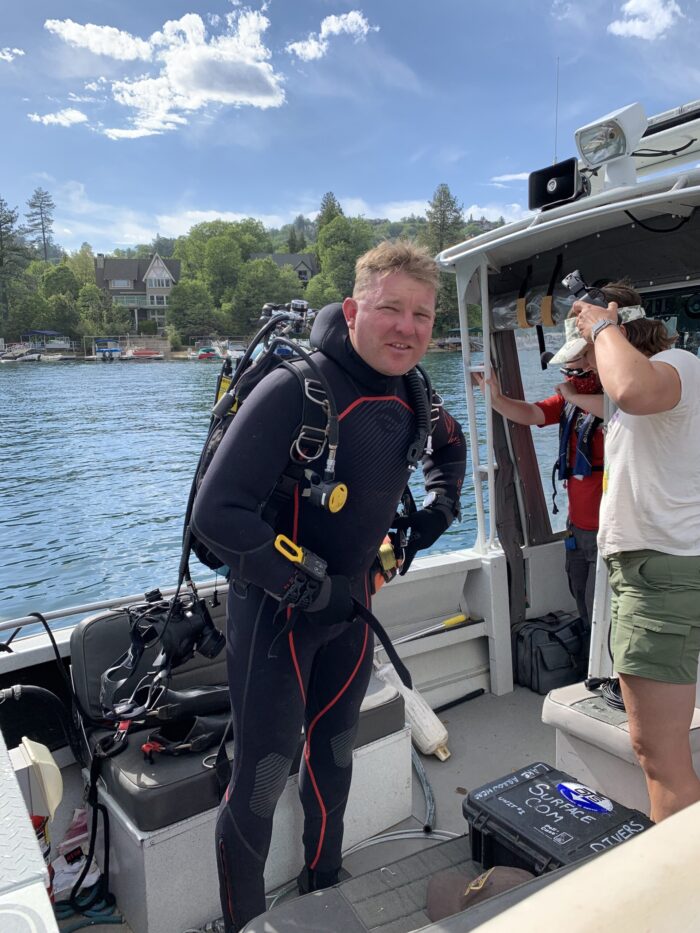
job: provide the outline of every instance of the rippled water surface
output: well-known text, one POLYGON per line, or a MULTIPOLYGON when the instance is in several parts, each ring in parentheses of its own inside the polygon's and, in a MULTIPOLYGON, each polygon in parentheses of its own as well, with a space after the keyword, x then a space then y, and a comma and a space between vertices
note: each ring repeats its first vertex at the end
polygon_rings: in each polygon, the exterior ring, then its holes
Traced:
MULTIPOLYGON (((183 514, 191 478, 206 432, 218 368, 211 364, 175 361, 108 365, 89 363, 0 365, 0 546, 0 619, 19 617, 31 611, 46 611, 171 585, 176 582, 183 514)), ((427 356, 426 365, 449 410, 467 427, 460 354, 438 353, 427 356)), ((433 550, 440 551, 471 545, 476 538, 476 514, 470 488, 470 464, 463 499, 463 522, 450 528, 433 550)), ((536 350, 521 353, 527 396, 533 399, 547 395, 561 376, 540 370, 536 350)), ((546 488, 557 445, 555 428, 533 430, 546 488)), ((483 405, 478 408, 483 432, 483 405)))

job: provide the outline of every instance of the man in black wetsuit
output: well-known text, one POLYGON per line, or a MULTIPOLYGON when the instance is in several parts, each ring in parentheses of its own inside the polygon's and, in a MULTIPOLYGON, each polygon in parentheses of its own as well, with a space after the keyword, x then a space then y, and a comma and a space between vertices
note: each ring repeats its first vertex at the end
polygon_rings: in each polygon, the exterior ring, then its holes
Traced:
MULTIPOLYGON (((438 269, 427 251, 405 242, 385 242, 358 259, 353 297, 320 312, 312 329, 313 358, 330 384, 340 418, 336 479, 348 485, 347 504, 335 514, 312 505, 297 486, 288 504, 277 511, 273 527, 263 519, 263 507, 289 463, 290 448, 298 434, 303 406, 298 378, 282 366, 274 370, 251 392, 225 435, 199 490, 192 518, 193 533, 231 569, 227 625, 227 658, 234 731, 233 773, 218 816, 216 842, 225 932, 234 933, 265 909, 263 872, 270 842, 274 809, 287 780, 304 725, 305 743, 298 779, 304 814, 305 867, 298 880, 302 893, 336 884, 341 866, 343 818, 351 780, 353 742, 373 660, 373 637, 366 624, 354 618, 352 599, 370 607, 370 570, 382 540, 394 522, 396 509, 410 474, 406 453, 417 435, 413 401, 404 377, 426 353, 434 322, 438 269), (280 532, 328 562, 326 578, 306 587, 304 574, 273 546, 280 532), (296 612, 295 626, 275 641, 291 611, 296 612)), ((433 544, 457 516, 466 458, 465 440, 457 422, 441 407, 432 435, 432 453, 423 457, 427 495, 424 507, 402 522, 409 532, 408 556, 433 544)))

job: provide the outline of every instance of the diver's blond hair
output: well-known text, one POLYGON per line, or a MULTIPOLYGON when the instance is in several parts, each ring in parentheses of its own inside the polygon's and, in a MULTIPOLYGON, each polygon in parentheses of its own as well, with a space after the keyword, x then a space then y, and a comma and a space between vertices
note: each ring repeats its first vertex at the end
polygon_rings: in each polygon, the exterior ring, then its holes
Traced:
POLYGON ((439 268, 427 248, 407 239, 385 240, 361 256, 357 260, 355 268, 356 274, 353 295, 354 299, 360 297, 372 286, 374 276, 382 277, 397 272, 403 272, 412 278, 437 290, 439 282, 439 268))

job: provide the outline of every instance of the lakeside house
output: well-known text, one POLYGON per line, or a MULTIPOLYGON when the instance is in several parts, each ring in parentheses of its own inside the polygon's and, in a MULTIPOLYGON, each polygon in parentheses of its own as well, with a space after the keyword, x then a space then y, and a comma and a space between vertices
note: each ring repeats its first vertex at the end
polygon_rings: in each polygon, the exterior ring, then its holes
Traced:
POLYGON ((139 325, 146 321, 155 321, 159 331, 165 326, 168 301, 172 288, 180 279, 180 259, 162 259, 157 252, 143 259, 110 258, 98 253, 95 259, 95 282, 112 300, 116 304, 126 307, 133 313, 133 322, 134 332, 139 333, 139 325))
POLYGON ((320 272, 320 267, 316 256, 312 253, 252 253, 250 259, 271 259, 277 266, 281 267, 288 265, 292 267, 296 273, 301 283, 305 286, 312 277, 320 272))

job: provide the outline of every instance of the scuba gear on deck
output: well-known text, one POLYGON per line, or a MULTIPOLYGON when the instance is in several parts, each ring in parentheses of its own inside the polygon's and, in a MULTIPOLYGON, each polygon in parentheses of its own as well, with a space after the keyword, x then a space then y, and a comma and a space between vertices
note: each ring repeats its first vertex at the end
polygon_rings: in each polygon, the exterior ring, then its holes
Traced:
POLYGON ((124 607, 130 619, 131 645, 101 677, 100 704, 106 719, 126 720, 141 718, 149 712, 169 679, 172 669, 184 663, 198 653, 207 658, 213 658, 223 650, 225 638, 214 625, 204 600, 198 598, 196 592, 182 596, 178 594, 170 600, 163 600, 158 589, 146 594, 146 602, 124 607), (145 649, 159 643, 162 647, 152 666, 152 679, 148 685, 139 682, 128 699, 116 700, 116 693, 125 689, 136 676, 139 662, 145 649))
POLYGON ((146 740, 141 746, 146 762, 154 763, 154 754, 164 754, 174 756, 187 753, 199 753, 221 743, 228 729, 231 717, 229 712, 207 715, 195 715, 165 723, 156 731, 149 734, 146 740))

